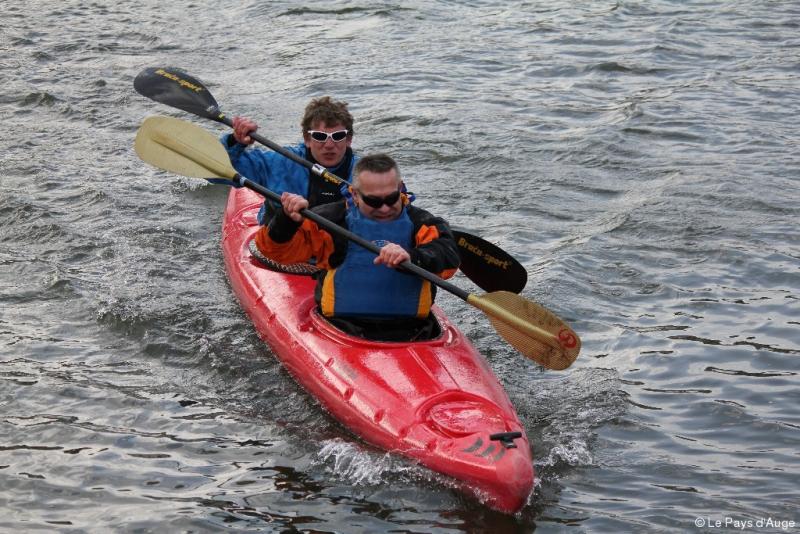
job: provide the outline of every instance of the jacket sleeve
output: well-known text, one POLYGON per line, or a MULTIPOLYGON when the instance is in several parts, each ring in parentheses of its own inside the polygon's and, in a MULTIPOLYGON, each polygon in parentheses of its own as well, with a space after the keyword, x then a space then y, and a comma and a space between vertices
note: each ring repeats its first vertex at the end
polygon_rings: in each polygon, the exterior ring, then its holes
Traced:
MULTIPOLYGON (((279 153, 257 147, 250 147, 236 142, 232 134, 226 133, 220 139, 228 154, 231 164, 239 174, 279 194, 287 191, 308 197, 308 170, 279 153)), ((288 151, 303 157, 305 153, 305 145, 299 145, 283 147, 288 151)))
POLYGON ((278 209, 271 220, 268 226, 262 226, 256 235, 256 244, 260 252, 269 258, 277 262, 286 264, 307 262, 312 258, 316 258, 316 264, 321 268, 326 269, 330 268, 329 261, 335 250, 334 242, 331 235, 309 219, 303 219, 302 223, 298 223, 289 218, 282 209, 278 209))
POLYGON ((237 172, 247 178, 256 182, 265 187, 272 187, 274 167, 270 154, 274 154, 258 148, 249 148, 245 145, 236 142, 232 134, 228 133, 221 136, 221 141, 227 152, 231 163, 237 172))
POLYGON ((444 219, 434 216, 425 210, 408 205, 408 215, 414 224, 416 247, 410 252, 411 262, 445 279, 451 278, 456 272, 460 263, 457 243, 448 224, 444 219))

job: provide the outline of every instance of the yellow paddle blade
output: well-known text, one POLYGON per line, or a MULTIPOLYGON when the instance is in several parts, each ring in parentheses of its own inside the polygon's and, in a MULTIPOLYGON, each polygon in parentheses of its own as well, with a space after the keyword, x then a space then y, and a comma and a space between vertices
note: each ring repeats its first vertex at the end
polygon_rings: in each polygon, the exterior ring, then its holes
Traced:
POLYGON ((220 142, 213 134, 194 124, 176 118, 161 116, 152 116, 144 120, 137 133, 135 144, 136 152, 142 160, 164 170, 188 177, 204 178, 219 177, 232 179, 236 176, 236 172, 231 165, 228 154, 220 142))
POLYGON ((562 370, 570 366, 578 356, 581 346, 580 338, 567 324, 547 309, 514 293, 503 291, 498 291, 479 296, 469 294, 467 302, 485 312, 498 333, 511 345, 522 354, 549 369, 562 370))

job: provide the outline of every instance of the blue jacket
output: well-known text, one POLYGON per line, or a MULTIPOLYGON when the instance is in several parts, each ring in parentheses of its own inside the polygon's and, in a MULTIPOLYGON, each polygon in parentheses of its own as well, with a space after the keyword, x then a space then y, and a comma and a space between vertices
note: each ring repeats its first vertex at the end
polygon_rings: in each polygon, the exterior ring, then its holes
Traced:
MULTIPOLYGON (((276 152, 258 148, 250 148, 235 141, 232 134, 228 133, 222 136, 221 141, 228 153, 231 162, 236 171, 245 177, 271 190, 279 195, 286 191, 309 198, 309 188, 310 180, 324 180, 313 174, 305 167, 276 152)), ((339 166, 327 169, 346 181, 351 182, 353 169, 358 158, 348 149, 352 161, 348 162, 343 161, 339 166), (348 169, 347 176, 343 176, 336 170, 343 167, 348 169)), ((283 147, 302 158, 311 160, 312 156, 304 143, 298 145, 283 147)), ((266 202, 259 212, 258 219, 259 224, 266 224, 266 202)), ((314 205, 340 200, 342 195, 338 192, 323 202, 315 202, 314 205)))

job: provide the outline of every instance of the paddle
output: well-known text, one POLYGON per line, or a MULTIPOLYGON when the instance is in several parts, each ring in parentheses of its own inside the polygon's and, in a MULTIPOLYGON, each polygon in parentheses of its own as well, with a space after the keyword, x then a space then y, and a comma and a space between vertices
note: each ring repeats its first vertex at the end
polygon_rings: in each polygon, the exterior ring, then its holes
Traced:
MULTIPOLYGON (((219 108, 217 101, 203 83, 180 69, 151 67, 140 72, 134 80, 134 88, 141 94, 153 100, 232 127, 232 121, 219 108)), ((527 283, 527 271, 518 261, 497 246, 460 229, 454 232, 460 251, 461 271, 479 287, 488 292, 503 290, 520 293, 527 283)), ((316 175, 334 184, 342 185, 345 181, 319 164, 314 164, 253 131, 250 135, 253 139, 274 151, 307 168, 316 175)))
MULTIPOLYGON (((580 349, 580 341, 575 332, 556 316, 541 306, 511 292, 498 291, 479 296, 470 293, 407 261, 400 265, 408 272, 420 277, 453 294, 485 313, 499 334, 510 344, 524 355, 545 367, 558 370, 567 368, 576 358, 580 349)), ((231 165, 226 151, 214 135, 193 124, 173 118, 155 116, 145 120, 137 133, 135 144, 136 152, 142 160, 162 169, 189 177, 212 179, 227 179, 251 189, 276 202, 281 202, 279 195, 238 174, 231 165)), ((380 251, 378 246, 308 210, 302 210, 301 214, 332 233, 339 234, 376 254, 380 251)))

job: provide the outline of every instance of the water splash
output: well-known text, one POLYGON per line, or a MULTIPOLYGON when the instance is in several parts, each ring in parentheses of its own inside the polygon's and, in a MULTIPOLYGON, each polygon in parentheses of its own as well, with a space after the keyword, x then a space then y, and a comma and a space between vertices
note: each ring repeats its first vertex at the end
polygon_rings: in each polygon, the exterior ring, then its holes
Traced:
POLYGON ((563 465, 572 467, 585 466, 589 466, 594 463, 594 459, 587 443, 579 437, 573 436, 566 436, 566 443, 559 443, 552 448, 546 458, 535 462, 537 468, 551 467, 563 465))
POLYGON ((368 451, 352 443, 339 439, 332 439, 324 442, 322 447, 317 454, 317 459, 319 463, 325 464, 330 473, 337 477, 343 478, 355 485, 380 485, 385 483, 385 474, 390 473, 407 473, 420 470, 389 453, 377 453, 368 451))

